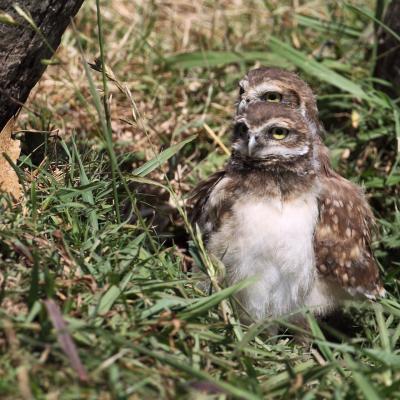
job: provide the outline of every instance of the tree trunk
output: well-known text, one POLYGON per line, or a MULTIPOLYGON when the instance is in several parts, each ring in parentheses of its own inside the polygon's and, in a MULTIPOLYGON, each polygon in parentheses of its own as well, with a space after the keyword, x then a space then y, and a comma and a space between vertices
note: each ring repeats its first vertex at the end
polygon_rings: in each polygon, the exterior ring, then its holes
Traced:
MULTIPOLYGON (((378 43, 376 64, 374 73, 375 77, 388 81, 392 85, 389 87, 382 85, 377 85, 378 88, 384 91, 389 95, 393 97, 396 97, 400 95, 400 42, 390 33, 379 27, 378 30, 378 43)), ((385 13, 384 24, 398 35, 400 35, 400 0, 392 0, 389 4, 385 13)))
POLYGON ((0 12, 10 15, 18 24, 17 26, 0 23, 0 131, 26 100, 31 90, 41 77, 46 67, 40 60, 52 58, 52 51, 49 47, 56 50, 60 43, 62 35, 70 22, 71 18, 78 12, 84 0, 18 0, 14 1, 8 0, 0 0, 0 12), (33 20, 43 36, 37 33, 26 20, 18 15, 14 8, 16 2, 23 10, 31 14, 33 20), (49 43, 47 45, 42 37, 49 43))

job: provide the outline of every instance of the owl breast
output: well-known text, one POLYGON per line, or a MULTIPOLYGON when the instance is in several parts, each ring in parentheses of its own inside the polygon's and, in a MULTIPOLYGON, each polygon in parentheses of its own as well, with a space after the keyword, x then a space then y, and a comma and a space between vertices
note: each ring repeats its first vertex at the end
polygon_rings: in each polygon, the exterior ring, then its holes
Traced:
POLYGON ((310 191, 295 199, 283 202, 278 198, 250 198, 246 196, 236 201, 229 218, 225 218, 218 231, 210 237, 208 249, 221 260, 226 267, 228 282, 232 284, 249 277, 255 277, 255 282, 238 294, 237 298, 251 318, 257 320, 270 316, 275 317, 294 311, 305 304, 305 299, 309 294, 315 280, 315 263, 313 237, 318 214, 318 208, 316 194, 310 191))

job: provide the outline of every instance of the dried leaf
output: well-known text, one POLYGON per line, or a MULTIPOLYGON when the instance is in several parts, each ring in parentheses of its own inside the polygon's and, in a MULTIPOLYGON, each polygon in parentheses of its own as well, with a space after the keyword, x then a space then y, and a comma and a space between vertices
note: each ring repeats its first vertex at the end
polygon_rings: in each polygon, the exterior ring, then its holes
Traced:
POLYGON ((215 383, 203 380, 198 380, 200 381, 191 381, 187 384, 190 388, 202 393, 210 395, 224 394, 226 392, 219 387, 215 384, 215 383))
POLYGON ((17 372, 18 384, 19 388, 21 397, 24 400, 33 400, 34 398, 31 391, 30 384, 29 374, 27 366, 22 366, 17 369, 17 372))
POLYGON ((65 353, 69 360, 73 369, 75 370, 78 376, 81 381, 88 381, 88 376, 86 371, 80 359, 77 349, 73 340, 68 330, 67 326, 59 308, 57 304, 53 300, 49 299, 44 302, 49 317, 56 331, 58 341, 64 353, 65 353))
POLYGON ((17 160, 20 154, 20 141, 12 139, 11 134, 13 130, 15 120, 12 118, 6 125, 0 133, 0 191, 8 192, 17 200, 21 198, 22 193, 17 174, 4 156, 4 152, 14 164, 17 160))

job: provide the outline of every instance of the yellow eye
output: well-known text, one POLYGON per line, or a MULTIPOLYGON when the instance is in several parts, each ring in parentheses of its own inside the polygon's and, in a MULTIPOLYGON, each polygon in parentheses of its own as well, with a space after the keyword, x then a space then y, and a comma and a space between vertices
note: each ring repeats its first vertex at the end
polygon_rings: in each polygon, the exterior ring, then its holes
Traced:
POLYGON ((282 98, 282 96, 280 93, 276 92, 266 92, 261 96, 261 100, 269 102, 281 102, 282 98))
POLYGON ((273 138, 277 140, 281 140, 287 137, 289 133, 289 130, 285 128, 279 127, 274 127, 270 129, 270 132, 273 138))

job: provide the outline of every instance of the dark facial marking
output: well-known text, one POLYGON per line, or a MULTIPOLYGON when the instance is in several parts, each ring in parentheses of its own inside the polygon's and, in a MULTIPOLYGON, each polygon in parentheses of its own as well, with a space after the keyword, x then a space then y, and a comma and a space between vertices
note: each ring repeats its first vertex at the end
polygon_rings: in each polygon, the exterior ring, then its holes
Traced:
POLYGON ((234 126, 234 139, 240 139, 238 138, 245 139, 248 137, 248 131, 249 129, 247 125, 243 122, 237 122, 234 126))

